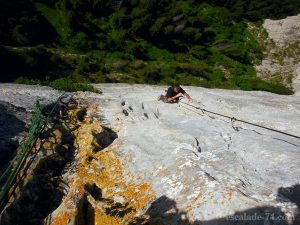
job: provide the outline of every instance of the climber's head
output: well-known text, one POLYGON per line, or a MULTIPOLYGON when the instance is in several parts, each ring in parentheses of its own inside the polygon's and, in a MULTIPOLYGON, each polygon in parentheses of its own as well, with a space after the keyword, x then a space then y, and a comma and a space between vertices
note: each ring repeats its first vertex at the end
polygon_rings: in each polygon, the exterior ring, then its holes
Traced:
POLYGON ((180 89, 180 86, 178 84, 174 84, 173 86, 172 84, 172 88, 176 94, 179 93, 180 89))

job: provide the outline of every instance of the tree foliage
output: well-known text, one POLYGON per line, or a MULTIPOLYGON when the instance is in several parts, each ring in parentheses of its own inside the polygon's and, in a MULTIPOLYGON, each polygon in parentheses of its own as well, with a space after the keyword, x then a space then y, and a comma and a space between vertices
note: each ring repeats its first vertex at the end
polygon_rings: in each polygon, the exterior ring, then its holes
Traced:
MULTIPOLYGON (((0 2, 0 45, 35 46, 41 44, 47 47, 63 49, 64 51, 82 54, 91 53, 93 57, 88 56, 87 64, 101 63, 97 71, 86 71, 78 70, 80 62, 59 62, 63 73, 59 76, 46 62, 54 63, 53 56, 49 52, 43 53, 40 47, 38 52, 15 53, 10 51, 7 58, 1 62, 5 68, 12 63, 10 59, 20 64, 19 71, 12 70, 7 72, 15 75, 10 77, 28 75, 34 78, 39 72, 41 76, 49 76, 55 79, 61 76, 67 71, 82 76, 91 77, 94 81, 96 76, 101 76, 100 80, 140 82, 159 83, 166 83, 170 81, 186 79, 186 83, 208 86, 221 86, 226 83, 226 87, 239 87, 245 83, 235 77, 255 77, 255 71, 252 65, 262 58, 262 48, 256 40, 247 29, 247 21, 260 22, 265 18, 277 19, 296 14, 300 12, 300 0, 205 0, 201 1, 191 0, 87 0, 11 0, 0 2), (114 72, 113 64, 120 61, 129 61, 127 72, 133 74, 124 78, 113 76, 109 79, 109 73, 114 72), (145 61, 150 67, 134 67, 136 61, 145 61), (152 65, 158 65, 159 69, 153 69, 152 65), (197 64, 205 65, 197 68, 197 64)), ((0 48, 0 54, 6 55, 7 48, 0 48)), ((251 80, 251 86, 261 87, 251 80)))

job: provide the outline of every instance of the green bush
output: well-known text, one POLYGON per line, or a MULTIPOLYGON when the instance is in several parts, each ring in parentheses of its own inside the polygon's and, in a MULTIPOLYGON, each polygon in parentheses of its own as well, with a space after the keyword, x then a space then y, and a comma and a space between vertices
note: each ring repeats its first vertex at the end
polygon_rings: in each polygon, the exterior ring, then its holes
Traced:
POLYGON ((15 81, 14 79, 14 83, 19 84, 35 85, 40 85, 43 83, 40 80, 36 79, 30 79, 26 77, 20 76, 22 77, 18 77, 15 81))
POLYGON ((102 92, 97 89, 96 89, 91 85, 86 82, 82 82, 74 81, 73 79, 69 78, 60 78, 53 81, 49 81, 49 79, 43 80, 34 79, 30 79, 26 77, 19 77, 13 82, 18 84, 37 85, 43 85, 52 87, 53 89, 71 92, 82 91, 86 91, 98 93, 102 92))
POLYGON ((65 13, 63 12, 59 9, 52 8, 42 3, 35 3, 35 6, 38 12, 40 12, 49 22, 55 30, 60 37, 62 43, 68 44, 69 38, 71 37, 71 33, 72 31, 69 25, 70 25, 70 17, 71 17, 70 13, 65 13))
POLYGON ((260 79, 261 78, 253 77, 236 77, 234 80, 237 86, 240 87, 241 90, 249 91, 254 90, 258 91, 258 90, 271 92, 279 94, 284 94, 286 95, 293 94, 293 91, 290 89, 280 84, 275 84, 269 83, 260 79))
POLYGON ((109 45, 111 49, 121 49, 119 48, 124 47, 123 45, 125 40, 126 32, 127 34, 126 30, 122 29, 113 29, 108 32, 107 37, 108 45, 109 45))
POLYGON ((175 59, 175 55, 171 52, 165 49, 159 48, 146 41, 140 41, 139 44, 141 49, 145 52, 142 53, 145 54, 147 59, 150 60, 172 61, 175 59))
POLYGON ((68 43, 72 49, 77 50, 75 49, 79 50, 83 50, 88 48, 88 39, 86 33, 82 32, 80 32, 76 33, 73 37, 71 37, 68 43))
POLYGON ((99 90, 94 88, 94 87, 87 83, 78 83, 68 78, 60 78, 49 83, 49 86, 55 89, 60 90, 72 92, 81 91, 86 91, 98 93, 102 93, 99 90))
POLYGON ((197 77, 195 77, 189 74, 183 73, 182 74, 178 74, 176 75, 176 79, 178 82, 179 83, 183 85, 202 86, 206 86, 206 82, 201 79, 197 77))
POLYGON ((186 73, 202 79, 211 80, 211 75, 209 71, 209 66, 204 63, 198 62, 197 64, 195 63, 181 63, 177 64, 176 69, 176 73, 186 73))
POLYGON ((206 59, 209 55, 209 51, 204 46, 200 46, 199 45, 192 47, 190 50, 190 54, 194 57, 198 59, 206 59))
POLYGON ((93 83, 107 83, 111 81, 106 75, 100 72, 96 73, 94 73, 89 75, 89 80, 93 83))
POLYGON ((23 26, 22 25, 19 25, 15 26, 12 32, 12 37, 15 42, 18 43, 25 45, 29 43, 30 43, 30 41, 26 36, 26 32, 23 26))

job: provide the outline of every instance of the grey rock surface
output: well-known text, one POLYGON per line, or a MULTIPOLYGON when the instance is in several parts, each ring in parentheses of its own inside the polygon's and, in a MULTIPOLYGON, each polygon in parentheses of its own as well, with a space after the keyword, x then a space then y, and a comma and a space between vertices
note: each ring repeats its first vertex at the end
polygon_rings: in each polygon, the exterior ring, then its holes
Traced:
POLYGON ((38 98, 40 100, 41 106, 45 106, 55 102, 57 99, 63 92, 58 91, 48 87, 36 85, 26 85, 18 84, 4 83, 0 83, 0 101, 7 102, 17 107, 21 107, 25 109, 30 111, 30 110, 34 109, 35 103, 38 98))
MULTIPOLYGON (((101 100, 99 107, 103 117, 103 125, 111 128, 119 134, 112 144, 116 143, 118 154, 126 166, 128 173, 136 175, 136 179, 150 184, 157 198, 141 213, 150 216, 151 221, 161 224, 203 224, 207 225, 234 224, 294 224, 299 225, 300 167, 300 140, 289 136, 207 113, 184 104, 166 104, 155 100, 168 87, 143 85, 113 84, 95 84, 103 91, 103 95, 89 93, 85 94, 101 100), (252 216, 249 221, 246 216, 252 216)), ((193 98, 192 105, 299 136, 300 132, 300 99, 296 96, 284 96, 262 92, 249 92, 188 87, 183 87, 193 98)), ((30 112, 37 97, 41 98, 42 105, 52 104, 61 93, 45 87, 8 84, 0 84, 0 101, 6 111, 2 111, 2 115, 17 111, 21 113, 13 115, 21 121, 26 119, 27 114, 23 114, 22 110, 30 112)), ((2 132, 6 126, 2 125, 2 132)), ((181 100, 187 103, 186 99, 181 100)))
POLYGON ((284 19, 276 20, 266 19, 262 25, 268 35, 266 39, 259 36, 265 36, 260 33, 258 34, 257 38, 261 45, 265 48, 264 57, 260 65, 255 66, 258 76, 268 80, 280 79, 282 83, 293 88, 295 95, 300 95, 300 87, 299 83, 300 76, 299 72, 300 60, 300 14, 294 16, 290 16, 284 19))
POLYGON ((55 102, 57 98, 61 95, 61 93, 50 88, 46 87, 26 85, 21 85, 5 83, 0 83, 0 150, 1 148, 0 157, 0 171, 7 166, 8 161, 12 159, 19 144, 23 139, 29 127, 25 125, 30 123, 30 119, 34 110, 36 100, 39 99, 42 107, 49 105, 55 102))
MULTIPOLYGON (((154 220, 164 224, 188 224, 291 224, 294 217, 299 218, 297 210, 298 200, 284 194, 287 189, 296 196, 300 196, 298 185, 300 181, 300 140, 289 136, 214 115, 197 110, 182 103, 176 104, 165 104, 156 100, 166 87, 143 85, 111 84, 95 84, 95 87, 101 88, 103 95, 98 95, 102 102, 99 108, 103 111, 104 121, 119 133, 117 142, 122 143, 118 153, 124 160, 130 173, 136 174, 140 180, 150 183, 156 194, 157 200, 150 206, 146 214, 155 216, 160 215, 154 220), (231 221, 235 217, 244 213, 256 216, 261 215, 263 219, 231 221), (267 218, 269 212, 281 219, 277 221, 267 218), (169 212, 173 210, 176 205, 175 213, 169 212)), ((262 92, 249 92, 200 88, 196 87, 183 87, 194 99, 191 104, 219 113, 296 135, 300 135, 300 99, 295 96, 284 96, 262 92)))
MULTIPOLYGON (((52 130, 59 128, 64 131, 66 126, 62 129, 61 120, 50 120, 47 131, 41 135, 42 141, 37 143, 37 155, 31 153, 26 160, 26 167, 30 165, 29 169, 23 170, 21 174, 26 173, 26 176, 22 179, 18 175, 18 181, 20 184, 7 205, 5 209, 0 215, 0 225, 21 224, 41 224, 43 219, 55 209, 60 203, 67 189, 66 182, 62 180, 62 174, 67 171, 66 164, 72 160, 74 152, 65 147, 56 143, 63 142, 68 145, 73 139, 69 132, 51 143, 56 145, 55 149, 48 150, 44 146, 39 143, 44 143, 47 139, 47 135, 53 135, 52 130)), ((16 154, 19 143, 26 139, 35 107, 36 100, 40 100, 42 111, 46 114, 51 111, 58 98, 62 95, 62 92, 57 91, 47 87, 11 84, 2 84, 0 86, 0 175, 7 167, 9 162, 16 154)), ((52 116, 62 109, 59 104, 52 116)), ((70 96, 68 92, 65 96, 70 96)))
POLYGON ((300 40, 300 14, 299 14, 295 16, 290 16, 284 19, 279 20, 275 20, 267 19, 265 20, 263 25, 265 29, 266 29, 268 33, 270 38, 274 40, 274 42, 278 44, 280 48, 281 47, 284 47, 283 46, 300 40))
POLYGON ((296 68, 294 72, 293 86, 295 91, 296 91, 295 95, 300 96, 300 61, 296 66, 296 68))

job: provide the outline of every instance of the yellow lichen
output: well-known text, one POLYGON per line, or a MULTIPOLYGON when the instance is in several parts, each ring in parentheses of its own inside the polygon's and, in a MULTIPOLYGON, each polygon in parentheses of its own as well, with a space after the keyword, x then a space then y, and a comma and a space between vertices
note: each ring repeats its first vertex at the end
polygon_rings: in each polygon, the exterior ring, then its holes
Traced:
MULTIPOLYGON (((94 152, 95 147, 98 145, 93 134, 102 132, 101 121, 86 116, 83 121, 75 121, 80 126, 72 132, 75 137, 75 144, 78 150, 76 158, 79 162, 77 169, 70 183, 70 190, 63 200, 59 212, 53 214, 54 218, 52 219, 51 224, 60 225, 65 225, 73 218, 80 213, 77 204, 80 199, 82 199, 85 191, 83 187, 87 184, 94 184, 102 190, 102 196, 98 196, 99 198, 95 199, 88 193, 88 202, 93 207, 95 224, 102 225, 128 224, 133 221, 136 216, 137 212, 141 210, 155 197, 150 185, 142 182, 138 183, 135 177, 128 172, 125 172, 125 165, 122 164, 121 159, 116 153, 120 144, 115 144, 101 151, 94 152), (114 202, 116 197, 123 200, 118 203, 114 202), (111 209, 112 213, 108 213, 111 209), (63 209, 68 208, 68 210, 63 209)), ((93 106, 86 109, 90 114, 99 112, 98 108, 93 106)), ((69 116, 75 118, 79 109, 69 110, 69 116)))

